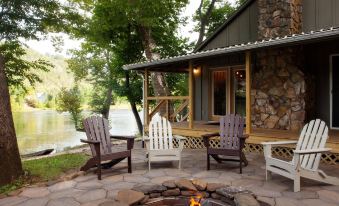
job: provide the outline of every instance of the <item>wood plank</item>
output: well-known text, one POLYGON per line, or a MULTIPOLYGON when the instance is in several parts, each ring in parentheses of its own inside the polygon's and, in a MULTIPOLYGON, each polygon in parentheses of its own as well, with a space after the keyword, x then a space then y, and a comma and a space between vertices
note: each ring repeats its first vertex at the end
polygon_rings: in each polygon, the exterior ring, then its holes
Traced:
POLYGON ((251 132, 251 55, 250 51, 247 51, 246 54, 246 134, 250 134, 251 132))
POLYGON ((152 97, 148 97, 145 99, 150 100, 183 100, 191 98, 188 96, 156 96, 158 97, 153 96, 152 97))
POLYGON ((194 102, 193 95, 194 86, 193 81, 193 66, 192 61, 189 61, 189 128, 192 129, 193 127, 193 116, 194 110, 193 105, 194 107, 193 100, 194 102))

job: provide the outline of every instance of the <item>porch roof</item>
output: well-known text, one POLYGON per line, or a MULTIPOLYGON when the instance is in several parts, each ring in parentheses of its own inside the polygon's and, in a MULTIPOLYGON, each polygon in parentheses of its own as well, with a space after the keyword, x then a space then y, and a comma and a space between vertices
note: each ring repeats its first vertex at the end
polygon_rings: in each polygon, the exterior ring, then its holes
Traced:
POLYGON ((339 37, 339 27, 333 28, 325 30, 312 31, 308 33, 294 34, 289 36, 281 37, 259 41, 253 42, 249 42, 245 44, 241 44, 227 47, 192 53, 184 55, 171 57, 152 61, 146 61, 133 64, 123 65, 124 70, 142 70, 146 68, 150 68, 159 67, 175 63, 181 63, 185 62, 189 60, 193 60, 221 55, 247 51, 257 49, 278 46, 296 45, 321 41, 328 40, 339 37))

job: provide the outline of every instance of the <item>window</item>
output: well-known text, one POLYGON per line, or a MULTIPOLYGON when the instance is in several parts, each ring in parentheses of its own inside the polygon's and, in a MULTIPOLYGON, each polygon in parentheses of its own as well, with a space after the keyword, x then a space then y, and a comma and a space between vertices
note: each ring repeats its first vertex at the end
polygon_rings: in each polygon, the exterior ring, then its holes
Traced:
POLYGON ((246 73, 244 69, 233 70, 233 82, 234 102, 234 112, 242 116, 246 116, 246 73))
POLYGON ((339 106, 338 108, 339 102, 339 84, 336 82, 339 78, 339 55, 334 55, 332 56, 331 57, 331 81, 330 79, 331 85, 331 103, 330 101, 331 107, 331 128, 339 129, 339 106))
POLYGON ((221 116, 226 114, 226 98, 227 100, 226 94, 227 88, 226 90, 227 84, 226 85, 227 79, 227 72, 226 70, 222 70, 220 71, 212 71, 212 96, 213 94, 212 101, 212 109, 213 113, 211 113, 215 116, 221 116))

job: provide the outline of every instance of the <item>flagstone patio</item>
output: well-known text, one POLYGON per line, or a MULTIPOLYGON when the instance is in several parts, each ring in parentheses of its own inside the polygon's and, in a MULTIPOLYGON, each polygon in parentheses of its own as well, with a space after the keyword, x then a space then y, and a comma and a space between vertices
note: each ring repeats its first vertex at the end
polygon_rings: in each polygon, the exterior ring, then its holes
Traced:
MULTIPOLYGON (((148 167, 145 155, 145 150, 141 149, 140 145, 136 145, 136 149, 133 150, 133 174, 127 173, 127 167, 126 162, 121 162, 110 170, 103 171, 103 180, 99 181, 94 173, 90 172, 86 175, 77 177, 72 180, 60 182, 50 186, 41 187, 37 186, 26 188, 16 196, 8 197, 0 200, 0 206, 94 206, 101 205, 105 202, 113 200, 119 190, 125 189, 129 189, 141 183, 156 183, 160 184, 167 180, 183 178, 199 178, 211 183, 223 183, 248 189, 258 196, 258 200, 268 203, 268 205, 285 206, 314 206, 335 206, 339 205, 339 186, 332 186, 305 179, 302 179, 302 191, 297 193, 292 192, 293 186, 293 181, 277 175, 273 175, 273 179, 267 182, 265 180, 264 159, 263 155, 252 153, 246 155, 250 164, 242 170, 244 174, 240 175, 237 163, 221 164, 212 161, 211 170, 206 172, 206 156, 204 148, 195 150, 187 149, 183 150, 183 169, 179 170, 176 163, 160 163, 152 165, 152 170, 148 171, 148 167)), ((322 169, 326 171, 329 175, 339 176, 339 166, 334 166, 322 165, 322 169)))

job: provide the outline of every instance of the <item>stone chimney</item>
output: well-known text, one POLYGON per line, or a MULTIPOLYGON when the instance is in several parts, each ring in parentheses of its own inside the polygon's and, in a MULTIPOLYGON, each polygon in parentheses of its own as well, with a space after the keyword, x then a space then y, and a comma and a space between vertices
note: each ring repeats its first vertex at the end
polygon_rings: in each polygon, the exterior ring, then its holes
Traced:
POLYGON ((258 5, 259 15, 258 22, 259 20, 258 37, 260 39, 265 39, 274 38, 279 36, 282 37, 286 35, 301 33, 302 29, 302 0, 258 0, 258 5))
MULTIPOLYGON (((251 99, 252 115, 251 113, 252 125, 255 128, 263 128, 285 130, 299 131, 304 124, 306 112, 305 105, 306 87, 304 69, 303 48, 299 46, 291 47, 269 48, 260 50, 255 53, 256 57, 256 66, 254 70, 252 81, 251 99)), ((285 36, 302 32, 302 9, 301 0, 258 0, 259 18, 258 39, 267 39, 285 36)))

